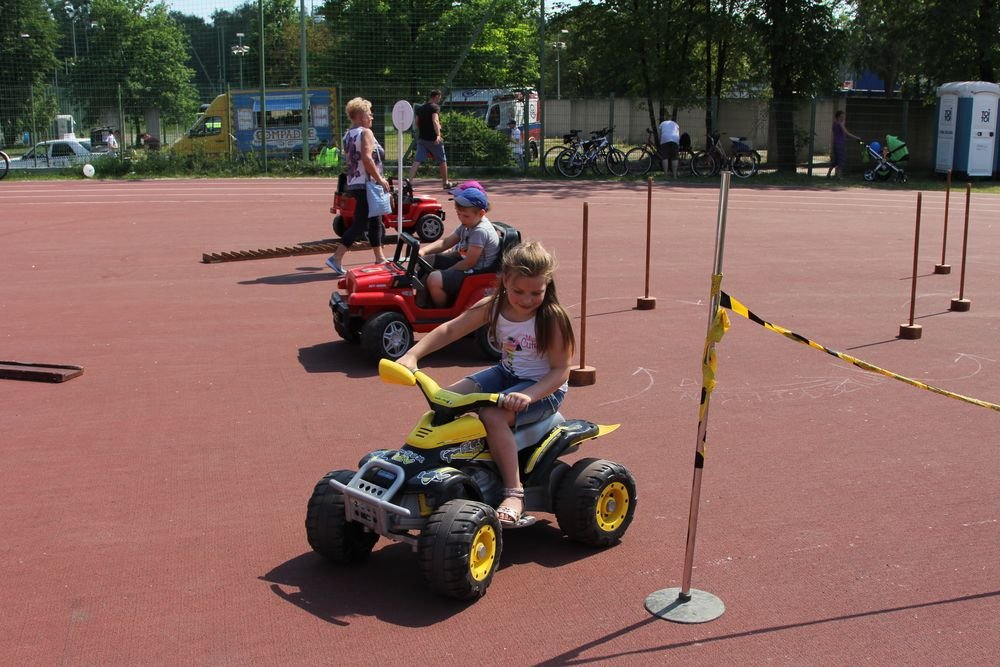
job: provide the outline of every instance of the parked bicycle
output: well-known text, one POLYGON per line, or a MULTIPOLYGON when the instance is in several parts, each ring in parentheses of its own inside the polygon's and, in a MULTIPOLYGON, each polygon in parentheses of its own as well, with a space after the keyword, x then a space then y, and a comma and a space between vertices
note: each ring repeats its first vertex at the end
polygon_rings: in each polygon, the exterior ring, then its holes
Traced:
POLYGON ((708 149, 694 154, 691 161, 691 170, 695 175, 705 177, 717 175, 723 169, 730 171, 739 178, 748 178, 758 172, 760 160, 760 155, 749 145, 747 137, 730 137, 732 153, 727 153, 721 141, 719 132, 708 136, 708 149))
POLYGON ((10 167, 10 159, 8 155, 4 152, 0 150, 0 180, 6 177, 9 171, 10 167))
MULTIPOLYGON (((626 155, 627 174, 646 175, 651 169, 664 171, 661 157, 659 153, 658 132, 647 127, 647 139, 645 144, 629 150, 626 155)), ((683 133, 679 144, 678 161, 678 174, 690 168, 691 159, 693 155, 690 138, 687 133, 683 133)))
POLYGON ((558 155, 555 162, 558 172, 568 178, 575 178, 582 174, 585 169, 592 169, 597 175, 603 175, 610 172, 613 176, 624 176, 627 170, 624 152, 613 146, 608 138, 614 128, 610 127, 596 132, 591 132, 591 139, 582 143, 576 149, 568 148, 558 155))
POLYGON ((580 135, 582 131, 577 129, 571 129, 568 134, 563 135, 563 143, 549 148, 545 152, 543 156, 543 167, 546 172, 552 174, 559 173, 556 164, 556 160, 561 153, 568 149, 577 150, 581 142, 580 135))

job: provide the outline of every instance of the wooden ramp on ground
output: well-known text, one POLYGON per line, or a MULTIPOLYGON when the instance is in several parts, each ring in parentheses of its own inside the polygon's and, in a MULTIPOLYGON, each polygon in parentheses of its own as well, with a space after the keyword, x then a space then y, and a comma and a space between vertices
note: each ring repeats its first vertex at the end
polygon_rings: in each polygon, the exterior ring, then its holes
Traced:
POLYGON ((83 374, 83 368, 73 365, 51 364, 10 361, 0 361, 0 378, 55 383, 61 383, 83 374))

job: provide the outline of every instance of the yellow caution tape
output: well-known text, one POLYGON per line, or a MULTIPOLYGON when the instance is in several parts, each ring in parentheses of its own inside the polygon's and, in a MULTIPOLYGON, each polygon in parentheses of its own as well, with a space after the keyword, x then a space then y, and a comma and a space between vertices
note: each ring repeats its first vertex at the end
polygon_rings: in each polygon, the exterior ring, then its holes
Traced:
POLYGON ((713 274, 711 284, 711 291, 710 296, 714 297, 720 294, 721 288, 721 284, 723 276, 722 274, 713 274))
POLYGON ((873 365, 869 363, 846 354, 826 347, 801 335, 762 319, 751 311, 743 304, 726 293, 721 292, 720 306, 795 341, 839 358, 864 370, 898 380, 919 388, 975 405, 996 411, 1000 411, 1000 405, 944 390, 873 365))
MULTIPOLYGON (((726 311, 719 307, 707 334, 704 348, 702 369, 703 381, 699 411, 699 432, 700 434, 710 396, 716 385, 717 358, 714 344, 719 343, 731 325, 726 311)), ((700 443, 696 455, 696 467, 703 467, 705 443, 700 443)))
POLYGON ((703 357, 703 385, 706 395, 702 402, 704 404, 707 400, 707 395, 713 391, 716 383, 715 376, 717 368, 717 360, 714 345, 720 341, 730 326, 730 322, 725 310, 719 308, 707 335, 703 357))

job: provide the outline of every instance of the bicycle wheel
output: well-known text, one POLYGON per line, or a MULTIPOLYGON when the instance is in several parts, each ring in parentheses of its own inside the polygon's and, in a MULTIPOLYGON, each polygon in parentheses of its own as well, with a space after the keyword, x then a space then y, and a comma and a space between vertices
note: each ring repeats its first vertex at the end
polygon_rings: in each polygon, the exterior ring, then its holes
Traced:
POLYGON ((756 173, 758 166, 755 157, 752 153, 742 152, 736 154, 733 159, 731 167, 734 175, 740 178, 748 178, 756 173))
POLYGON ((561 153, 566 150, 566 146, 562 145, 558 145, 550 148, 545 152, 543 159, 543 168, 546 173, 552 175, 559 174, 556 165, 556 160, 561 153))
POLYGON ((0 151, 0 180, 6 177, 9 171, 9 167, 10 163, 9 158, 6 153, 0 151))
POLYGON ((586 164, 586 158, 581 152, 571 149, 565 149, 556 159, 556 167, 560 174, 568 178, 576 178, 581 174, 586 164))
POLYGON ((619 149, 612 147, 607 154, 607 167, 609 172, 614 176, 625 176, 628 170, 625 153, 619 149))
POLYGON ((595 176, 603 176, 607 174, 606 157, 602 151, 591 155, 584 160, 583 170, 589 167, 593 172, 595 176))
POLYGON ((704 151, 699 151, 692 156, 691 163, 691 171, 695 176, 706 177, 712 176, 716 171, 716 162, 712 155, 704 151))
POLYGON ((683 173, 690 172, 693 154, 690 150, 683 149, 678 152, 678 159, 677 172, 678 176, 683 173))
POLYGON ((652 164, 652 158, 648 150, 644 147, 640 146, 629 150, 625 155, 626 169, 628 174, 644 175, 649 172, 652 164))

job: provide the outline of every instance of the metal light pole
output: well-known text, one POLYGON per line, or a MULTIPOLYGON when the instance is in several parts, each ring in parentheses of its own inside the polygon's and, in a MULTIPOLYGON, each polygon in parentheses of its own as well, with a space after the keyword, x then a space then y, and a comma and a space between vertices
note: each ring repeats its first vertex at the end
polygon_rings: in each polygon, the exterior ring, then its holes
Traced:
MULTIPOLYGON (((555 49, 556 55, 557 87, 557 99, 561 99, 561 82, 560 59, 560 52, 566 49, 566 43, 562 41, 552 42, 551 46, 555 49)), ((561 35, 569 34, 569 30, 563 29, 559 31, 561 35)))
POLYGON ((77 57, 77 44, 76 33, 77 13, 74 7, 68 3, 66 6, 72 19, 72 38, 73 56, 75 61, 77 57))
POLYGON ((240 69, 240 87, 244 88, 243 67, 243 58, 250 50, 250 46, 246 46, 241 43, 245 35, 242 31, 235 34, 239 40, 239 44, 231 47, 231 53, 239 57, 240 69))
POLYGON ((265 46, 265 19, 264 4, 263 0, 259 0, 260 30, 260 37, 259 41, 261 54, 259 59, 260 75, 260 121, 261 141, 263 160, 263 170, 265 174, 268 172, 268 150, 267 127, 266 94, 265 46))
POLYGON ((563 42, 554 42, 550 45, 555 49, 556 55, 557 85, 557 99, 561 99, 561 82, 560 59, 560 52, 566 48, 566 44, 563 42))
POLYGON ((308 163, 310 142, 309 137, 309 114, 310 110, 308 88, 307 43, 305 0, 300 0, 300 82, 302 87, 301 132, 303 165, 308 163))

